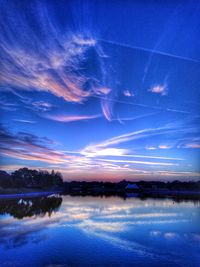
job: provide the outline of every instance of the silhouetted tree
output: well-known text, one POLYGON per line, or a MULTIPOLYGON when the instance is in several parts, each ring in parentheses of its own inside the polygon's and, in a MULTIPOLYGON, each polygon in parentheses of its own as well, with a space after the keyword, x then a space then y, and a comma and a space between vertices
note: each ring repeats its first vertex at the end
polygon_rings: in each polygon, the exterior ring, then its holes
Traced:
POLYGON ((54 172, 53 170, 50 174, 48 171, 42 170, 39 171, 26 168, 19 168, 21 169, 15 171, 11 174, 11 178, 10 187, 19 188, 23 188, 21 187, 28 188, 47 188, 52 187, 61 186, 63 185, 63 181, 62 176, 59 172, 54 172))

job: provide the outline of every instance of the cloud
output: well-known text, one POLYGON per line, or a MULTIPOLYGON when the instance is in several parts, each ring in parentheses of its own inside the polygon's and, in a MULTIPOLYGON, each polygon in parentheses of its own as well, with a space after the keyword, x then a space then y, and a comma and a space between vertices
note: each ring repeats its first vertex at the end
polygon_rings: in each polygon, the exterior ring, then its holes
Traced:
POLYGON ((14 121, 24 123, 33 124, 37 122, 35 121, 22 119, 14 119, 14 121))
MULTIPOLYGON (((177 137, 177 143, 179 139, 178 136, 186 135, 188 134, 189 135, 199 133, 199 131, 198 127, 193 125, 194 124, 189 124, 192 121, 188 121, 188 126, 186 128, 185 125, 185 121, 175 121, 175 122, 167 124, 164 125, 159 127, 153 128, 147 128, 135 131, 112 137, 101 142, 96 144, 91 144, 87 146, 87 149, 92 150, 96 150, 100 148, 104 148, 128 142, 135 140, 138 140, 146 138, 147 139, 154 136, 159 136, 168 135, 168 137, 173 136, 174 136, 175 133, 177 137)), ((156 147, 154 146, 147 146, 146 148, 152 149, 156 149, 156 147)), ((161 144, 161 149, 163 148, 161 144)))
POLYGON ((17 104, 8 102, 6 99, 2 98, 0 100, 0 109, 7 111, 16 111, 18 107, 18 106, 17 104))
POLYGON ((157 162, 143 161, 139 161, 127 160, 123 160, 119 159, 121 160, 111 159, 97 159, 100 160, 107 162, 122 163, 129 163, 136 164, 151 165, 167 166, 178 166, 178 164, 176 163, 157 162))
POLYGON ((195 149, 199 149, 200 147, 200 140, 199 136, 193 136, 193 137, 191 136, 187 137, 187 136, 179 140, 178 145, 177 143, 177 148, 195 149))
POLYGON ((126 121, 130 121, 139 119, 151 116, 158 114, 157 112, 152 112, 154 113, 149 113, 136 116, 132 117, 118 117, 117 119, 113 118, 112 120, 117 120, 121 123, 123 124, 125 120, 126 121))
MULTIPOLYGON (((86 86, 88 82, 91 78, 83 73, 82 69, 88 57, 88 51, 93 49, 101 61, 100 55, 98 55, 97 40, 89 34, 77 32, 65 31, 65 34, 62 34, 55 21, 49 19, 49 9, 41 3, 35 4, 29 8, 35 10, 33 11, 30 24, 30 19, 20 12, 16 13, 14 5, 10 4, 4 5, 2 2, 1 7, 2 13, 7 15, 0 18, 1 34, 1 54, 0 52, 1 66, 0 72, 1 78, 1 85, 15 90, 34 91, 32 90, 49 92, 70 102, 75 102, 80 103, 95 92, 86 86), (33 26, 37 27, 37 32, 33 26), (15 20, 11 19, 15 16, 15 20)), ((105 87, 100 90, 106 94, 105 87)), ((22 11, 27 12, 26 9, 22 11)))
POLYGON ((40 100, 36 101, 35 101, 29 97, 24 97, 13 91, 10 91, 18 97, 20 102, 23 103, 25 108, 32 110, 38 114, 45 113, 50 111, 56 107, 57 106, 47 101, 40 100))
POLYGON ((69 156, 62 152, 54 149, 52 147, 55 143, 51 140, 45 137, 39 137, 35 135, 28 133, 23 132, 13 133, 9 132, 8 130, 1 126, 0 133, 0 151, 3 156, 20 159, 25 160, 38 161, 50 163, 66 163, 74 156, 69 156))
POLYGON ((157 156, 153 156, 149 155, 151 156, 147 155, 149 156, 145 155, 140 155, 134 154, 136 155, 126 155, 126 157, 142 158, 155 159, 171 160, 184 160, 183 158, 179 158, 167 157, 157 156))
POLYGON ((111 121, 113 116, 113 110, 114 102, 109 100, 110 99, 101 99, 101 103, 102 111, 105 117, 108 121, 111 121))
POLYGON ((90 149, 97 148, 95 149, 101 148, 108 147, 112 145, 115 145, 130 141, 139 139, 147 137, 154 135, 157 135, 165 133, 165 132, 170 130, 172 128, 168 125, 165 126, 156 128, 149 128, 136 131, 127 133, 122 135, 116 136, 103 141, 103 142, 96 144, 89 145, 87 148, 90 149))
POLYGON ((80 35, 76 35, 72 37, 74 38, 73 39, 75 43, 83 46, 95 46, 97 42, 95 39, 91 38, 84 38, 80 35))
MULTIPOLYGON (((0 19, 1 34, 0 55, 1 66, 0 71, 1 80, 0 84, 4 89, 13 90, 17 95, 19 91, 38 91, 47 92, 62 98, 67 102, 82 103, 90 97, 98 95, 108 95, 112 90, 107 84, 107 78, 109 74, 105 60, 106 56, 102 49, 100 43, 90 32, 81 30, 79 27, 77 31, 70 29, 66 29, 64 33, 61 30, 49 7, 38 2, 28 7, 34 11, 31 15, 31 22, 29 17, 26 13, 26 8, 21 12, 16 13, 15 4, 1 4, 2 14, 7 14, 0 19), (88 59, 95 63, 91 71, 88 67, 88 59), (15 16, 15 20, 11 19, 15 16)), ((110 108, 111 104, 107 100, 102 102, 103 115, 110 120, 111 116, 110 108)), ((32 105, 39 111, 46 111, 52 108, 39 101, 32 105)))
POLYGON ((122 148, 111 148, 113 147, 107 148, 102 148, 93 146, 89 146, 80 151, 80 154, 90 158, 102 156, 104 157, 108 157, 110 156, 114 157, 133 158, 141 158, 150 159, 169 160, 185 160, 182 158, 178 158, 168 157, 145 155, 134 154, 130 154, 131 152, 131 150, 122 148))
POLYGON ((44 44, 36 43, 41 54, 23 50, 20 48, 15 48, 10 47, 6 44, 2 44, 1 49, 4 54, 1 58, 3 61, 1 71, 1 84, 5 86, 14 86, 21 89, 31 91, 33 90, 50 92, 59 97, 63 97, 66 101, 75 102, 81 102, 84 98, 89 96, 91 93, 82 89, 87 80, 87 78, 81 75, 76 74, 83 56, 87 48, 87 47, 75 44, 73 40, 73 36, 59 45, 61 45, 60 50, 53 48, 45 50, 44 44), (66 69, 70 69, 67 72, 66 69))
MULTIPOLYGON (((78 26, 73 28, 67 25, 64 31, 58 22, 59 20, 49 7, 41 2, 37 2, 30 5, 25 5, 22 11, 13 4, 9 3, 5 4, 2 1, 1 6, 2 14, 6 14, 0 20, 1 33, 0 56, 1 66, 0 70, 1 80, 0 84, 4 89, 9 88, 17 92, 24 91, 31 91, 48 92, 69 102, 78 103, 82 103, 92 97, 110 96, 109 98, 101 99, 102 112, 107 120, 111 121, 113 117, 113 108, 116 101, 118 86, 112 77, 116 77, 117 67, 114 68, 112 63, 114 59, 109 60, 102 47, 104 43, 90 30, 83 29, 78 26), (92 61, 92 69, 90 67, 92 61)), ((159 84, 153 86, 149 91, 162 95, 167 95, 167 88, 166 84, 159 84)), ((163 110, 161 107, 148 105, 140 103, 128 103, 118 100, 119 103, 129 104, 142 107, 147 107, 152 109, 163 110)), ((126 97, 134 96, 131 90, 125 89, 123 93, 126 97)), ((46 110, 50 107, 40 106, 40 110, 46 110)), ((185 112, 183 111, 170 109, 167 111, 180 112, 185 112)), ((11 110, 11 107, 6 108, 11 110)))
POLYGON ((49 119, 52 120, 60 122, 72 122, 77 121, 88 120, 95 119, 101 117, 101 115, 99 114, 95 115, 45 115, 44 117, 49 119))
POLYGON ((128 90, 124 90, 123 94, 128 97, 133 97, 134 95, 134 93, 128 90))
MULTIPOLYGON (((97 160, 93 160, 85 154, 86 155, 81 154, 80 152, 68 151, 67 152, 54 149, 55 142, 45 137, 39 137, 35 135, 29 133, 21 132, 13 133, 1 126, 0 131, 0 152, 3 157, 15 158, 16 159, 23 160, 23 166, 33 164, 30 161, 35 161, 49 164, 47 168, 55 167, 55 163, 59 166, 55 169, 61 170, 65 173, 82 173, 84 169, 84 171, 92 172, 96 172, 97 169, 107 171, 128 171, 129 169, 119 166, 114 164, 101 162, 97 160), (29 161, 25 163, 24 161, 29 161)), ((7 170, 10 169, 9 165, 1 167, 7 170)), ((108 151, 105 153, 109 154, 112 153, 108 151)))
POLYGON ((101 88, 96 88, 95 91, 98 96, 98 94, 102 95, 106 95, 110 93, 111 91, 111 89, 107 87, 99 87, 101 88))
POLYGON ((166 145, 162 144, 164 145, 152 146, 146 146, 146 148, 144 149, 148 150, 152 150, 165 149, 169 149, 173 147, 169 145, 166 145))
POLYGON ((146 149, 149 150, 155 150, 158 149, 154 146, 146 146, 146 149))
POLYGON ((87 149, 84 149, 81 153, 87 157, 91 157, 106 156, 122 156, 126 155, 129 150, 127 149, 112 148, 96 149, 97 150, 93 149, 85 148, 87 149))
POLYGON ((178 237, 178 234, 176 233, 170 232, 168 232, 164 234, 164 237, 167 239, 173 239, 178 237))
POLYGON ((52 107, 53 107, 55 106, 50 103, 46 101, 36 101, 31 103, 34 109, 38 111, 48 111, 52 109, 52 107))
POLYGON ((158 175, 160 178, 161 174, 162 176, 171 177, 175 179, 177 178, 175 177, 182 177, 180 178, 186 177, 184 178, 193 177, 191 178, 195 177, 198 178, 200 177, 200 173, 199 172, 187 171, 167 171, 164 170, 160 171, 155 171, 154 173, 158 175))
POLYGON ((117 99, 113 97, 106 97, 95 95, 92 97, 98 98, 102 100, 109 101, 110 103, 114 102, 112 103, 119 103, 127 105, 137 106, 140 107, 147 108, 159 111, 167 111, 177 113, 190 114, 191 112, 183 110, 174 109, 168 108, 163 108, 159 106, 155 105, 154 106, 146 104, 133 102, 121 100, 117 99))
POLYGON ((162 149, 170 149, 172 147, 169 145, 159 145, 159 148, 162 149))
MULTIPOLYGON (((139 170, 132 167, 135 165, 149 167, 149 168, 163 166, 168 167, 180 166, 176 161, 185 160, 181 158, 177 158, 141 155, 135 153, 129 149, 118 147, 116 145, 126 142, 150 137, 156 135, 174 134, 177 130, 184 134, 188 132, 189 133, 195 129, 186 128, 188 129, 183 128, 181 123, 176 123, 153 129, 144 129, 137 131, 128 133, 110 138, 98 143, 89 145, 78 151, 63 151, 55 149, 56 142, 44 137, 39 137, 32 134, 23 132, 13 133, 2 127, 0 143, 0 149, 2 156, 12 158, 23 160, 23 166, 25 160, 30 161, 25 163, 30 166, 31 161, 43 162, 48 164, 48 168, 53 168, 57 165, 56 169, 63 172, 65 174, 70 174, 70 177, 77 177, 83 176, 83 170, 89 177, 94 178, 98 169, 100 174, 104 173, 108 177, 124 177, 121 175, 126 175, 133 178, 136 174, 145 176, 153 175, 158 178, 161 174, 152 169, 148 171, 142 168, 139 170), (120 157, 120 159, 112 158, 114 157, 120 157), (131 158, 136 158, 136 160, 129 159, 131 158), (155 161, 150 160, 155 158, 155 161), (146 160, 139 160, 142 158, 146 160)), ((165 172, 165 177, 172 177, 173 175, 165 172)))
POLYGON ((149 91, 153 93, 162 95, 163 96, 167 95, 168 91, 167 86, 166 84, 161 85, 162 84, 158 85, 155 85, 150 88, 149 91))
POLYGON ((185 144, 184 148, 189 148, 200 149, 200 143, 187 143, 189 144, 185 144))

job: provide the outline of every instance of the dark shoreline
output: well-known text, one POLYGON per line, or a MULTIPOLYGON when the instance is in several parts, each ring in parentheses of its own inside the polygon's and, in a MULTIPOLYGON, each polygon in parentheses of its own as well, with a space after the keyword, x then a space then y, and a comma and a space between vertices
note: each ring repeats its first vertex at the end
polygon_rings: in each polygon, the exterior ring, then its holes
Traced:
POLYGON ((113 192, 109 191, 103 192, 95 192, 95 191, 87 193, 75 192, 71 191, 66 191, 61 188, 56 190, 41 191, 29 190, 29 192, 23 192, 21 189, 20 192, 16 192, 4 193, 0 193, 0 200, 7 199, 21 199, 30 198, 47 197, 57 195, 62 196, 60 197, 67 195, 74 197, 85 197, 89 196, 96 197, 115 197, 113 196, 124 198, 122 199, 131 198, 138 198, 142 199, 153 198, 163 199, 166 198, 176 200, 199 200, 200 202, 200 191, 180 191, 170 190, 172 191, 159 192, 159 190, 146 190, 138 192, 128 192, 124 191, 118 192, 113 192))
POLYGON ((124 198, 133 197, 148 198, 146 197, 161 198, 193 199, 200 199, 200 181, 182 181, 176 180, 168 182, 160 181, 142 181, 142 180, 133 182, 131 181, 123 180, 119 182, 97 181, 72 181, 68 182, 63 180, 61 173, 52 170, 51 172, 38 170, 33 170, 26 168, 21 168, 11 174, 11 175, 4 171, 0 171, 0 199, 7 198, 21 198, 47 196, 54 194, 77 196, 118 196, 124 198))

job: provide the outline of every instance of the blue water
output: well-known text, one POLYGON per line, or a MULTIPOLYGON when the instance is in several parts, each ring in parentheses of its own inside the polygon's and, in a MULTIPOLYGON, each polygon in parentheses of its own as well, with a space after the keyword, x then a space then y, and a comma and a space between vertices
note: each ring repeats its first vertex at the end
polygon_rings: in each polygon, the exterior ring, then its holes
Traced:
POLYGON ((103 198, 97 197, 76 197, 64 196, 61 201, 54 199, 50 202, 46 202, 45 198, 23 202, 7 200, 0 202, 1 215, 0 220, 0 266, 19 266, 36 267, 44 266, 48 267, 77 266, 107 266, 168 267, 172 266, 195 267, 200 267, 200 206, 198 202, 187 201, 177 202, 167 199, 149 199, 143 200, 136 198, 124 199, 116 197, 103 198))

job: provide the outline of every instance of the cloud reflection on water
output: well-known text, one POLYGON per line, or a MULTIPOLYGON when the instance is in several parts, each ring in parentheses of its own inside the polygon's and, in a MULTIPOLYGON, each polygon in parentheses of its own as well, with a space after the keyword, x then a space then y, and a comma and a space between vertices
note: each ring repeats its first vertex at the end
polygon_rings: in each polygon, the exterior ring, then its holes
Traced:
MULTIPOLYGON (((51 214, 37 214, 31 217, 27 217, 19 220, 10 216, 2 216, 0 223, 1 232, 0 243, 6 247, 10 247, 21 244, 22 245, 27 242, 44 241, 45 237, 38 241, 38 236, 48 233, 48 230, 61 227, 64 231, 68 231, 72 226, 80 230, 88 235, 97 237, 113 244, 116 242, 120 247, 123 246, 129 249, 130 245, 124 245, 128 240, 126 234, 130 232, 131 235, 138 234, 138 231, 143 231, 142 235, 147 234, 151 237, 164 237, 167 239, 174 239, 179 236, 177 224, 183 232, 181 235, 184 239, 184 231, 187 231, 187 226, 193 220, 199 216, 192 202, 184 202, 177 204, 170 200, 151 200, 129 199, 125 201, 119 198, 79 197, 75 197, 64 196, 61 208, 57 211, 51 211, 51 214), (121 232, 123 238, 119 236, 121 232)), ((189 237, 197 242, 199 234, 195 234, 189 237)), ((134 240, 129 240, 130 244, 134 240)))

